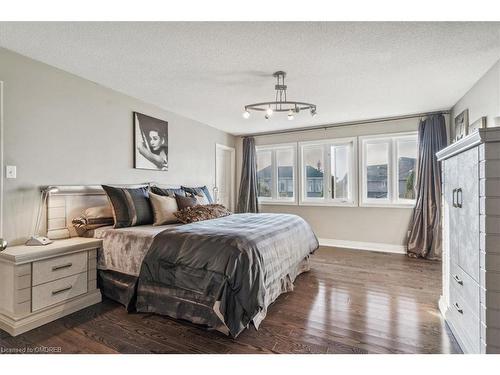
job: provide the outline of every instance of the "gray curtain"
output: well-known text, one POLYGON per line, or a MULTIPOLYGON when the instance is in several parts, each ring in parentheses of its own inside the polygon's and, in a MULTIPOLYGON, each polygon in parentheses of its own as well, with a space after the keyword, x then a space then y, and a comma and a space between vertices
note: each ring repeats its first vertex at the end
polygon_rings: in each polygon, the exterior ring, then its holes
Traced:
POLYGON ((243 139, 243 155, 241 177, 237 208, 237 212, 242 213, 250 212, 251 213, 258 213, 258 196, 257 187, 256 156, 255 141, 253 137, 248 137, 243 139))
POLYGON ((409 227, 406 246, 408 256, 432 259, 440 259, 442 251, 441 220, 441 185, 442 179, 441 166, 436 157, 435 153, 445 147, 447 142, 445 120, 443 114, 431 116, 420 121, 418 132, 418 148, 416 194, 416 201, 409 227))

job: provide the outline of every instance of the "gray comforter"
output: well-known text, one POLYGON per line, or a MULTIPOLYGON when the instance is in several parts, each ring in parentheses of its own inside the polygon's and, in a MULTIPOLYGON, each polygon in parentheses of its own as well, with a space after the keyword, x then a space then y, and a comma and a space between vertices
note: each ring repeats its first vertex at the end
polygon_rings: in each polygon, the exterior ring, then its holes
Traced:
POLYGON ((138 311, 159 313, 208 325, 223 331, 235 337, 253 321, 256 327, 265 315, 267 307, 283 291, 291 290, 295 277, 305 269, 303 263, 318 247, 318 242, 308 223, 296 215, 280 214, 235 214, 227 217, 199 222, 168 229, 157 235, 143 261, 138 281, 136 307, 138 311))

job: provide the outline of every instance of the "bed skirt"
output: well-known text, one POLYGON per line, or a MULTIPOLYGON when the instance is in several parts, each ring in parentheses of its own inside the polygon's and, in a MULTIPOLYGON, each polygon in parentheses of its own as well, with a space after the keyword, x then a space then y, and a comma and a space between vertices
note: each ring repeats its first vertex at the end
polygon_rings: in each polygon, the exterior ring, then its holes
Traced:
MULTIPOLYGON (((186 290, 157 286, 140 291, 143 300, 138 306, 155 306, 154 310, 136 308, 137 277, 123 274, 115 271, 99 270, 98 275, 98 281, 101 292, 104 296, 121 304, 130 312, 136 312, 156 313, 178 319, 183 319, 210 329, 214 329, 228 336, 230 332, 224 323, 223 318, 219 311, 218 302, 212 303, 202 295, 186 290), (147 300, 153 300, 156 302, 150 304, 147 300)), ((282 294, 293 290, 296 277, 300 274, 310 270, 310 255, 300 262, 287 274, 277 279, 266 288, 264 308, 252 318, 252 323, 257 329, 267 314, 268 307, 282 294)))

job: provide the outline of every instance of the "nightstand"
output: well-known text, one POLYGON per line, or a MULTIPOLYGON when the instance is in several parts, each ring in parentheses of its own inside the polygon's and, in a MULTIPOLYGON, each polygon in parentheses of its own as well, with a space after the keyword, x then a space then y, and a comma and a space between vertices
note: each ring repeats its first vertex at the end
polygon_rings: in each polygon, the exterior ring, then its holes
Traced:
POLYGON ((0 253, 0 329, 4 330, 11 335, 15 336, 101 301, 101 294, 97 286, 97 250, 102 246, 102 241, 98 239, 77 237, 63 240, 57 240, 47 246, 16 246, 10 247, 0 253))

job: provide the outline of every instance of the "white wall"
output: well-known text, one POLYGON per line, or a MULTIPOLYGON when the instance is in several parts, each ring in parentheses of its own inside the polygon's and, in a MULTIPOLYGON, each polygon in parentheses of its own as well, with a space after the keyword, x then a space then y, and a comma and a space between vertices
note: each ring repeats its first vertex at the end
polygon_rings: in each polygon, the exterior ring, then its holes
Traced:
MULTIPOLYGON (((388 249, 402 248, 404 244, 412 208, 344 207, 325 207, 294 205, 267 205, 260 205, 261 212, 280 212, 297 214, 309 222, 318 237, 324 239, 373 243, 381 244, 382 249, 386 244, 388 249)), ((408 119, 337 127, 321 130, 308 131, 255 137, 257 145, 272 144, 367 135, 416 131, 418 127, 419 118, 408 119)), ((237 143, 238 159, 237 168, 239 177, 241 169, 242 138, 238 138, 237 143)))
POLYGON ((487 127, 499 126, 500 106, 500 61, 493 65, 452 108, 452 116, 451 133, 454 137, 454 123, 453 119, 465 109, 469 109, 469 123, 472 123, 485 115, 487 118, 487 127))
POLYGON ((215 143, 234 146, 234 137, 206 125, 161 109, 60 70, 4 49, 0 49, 0 81, 4 81, 4 165, 17 165, 17 179, 4 179, 4 237, 12 243, 22 242, 29 235, 35 219, 39 186, 65 184, 123 184, 155 181, 166 184, 213 185, 215 176, 215 143), (168 172, 133 169, 133 110, 169 121, 169 168, 168 172))

